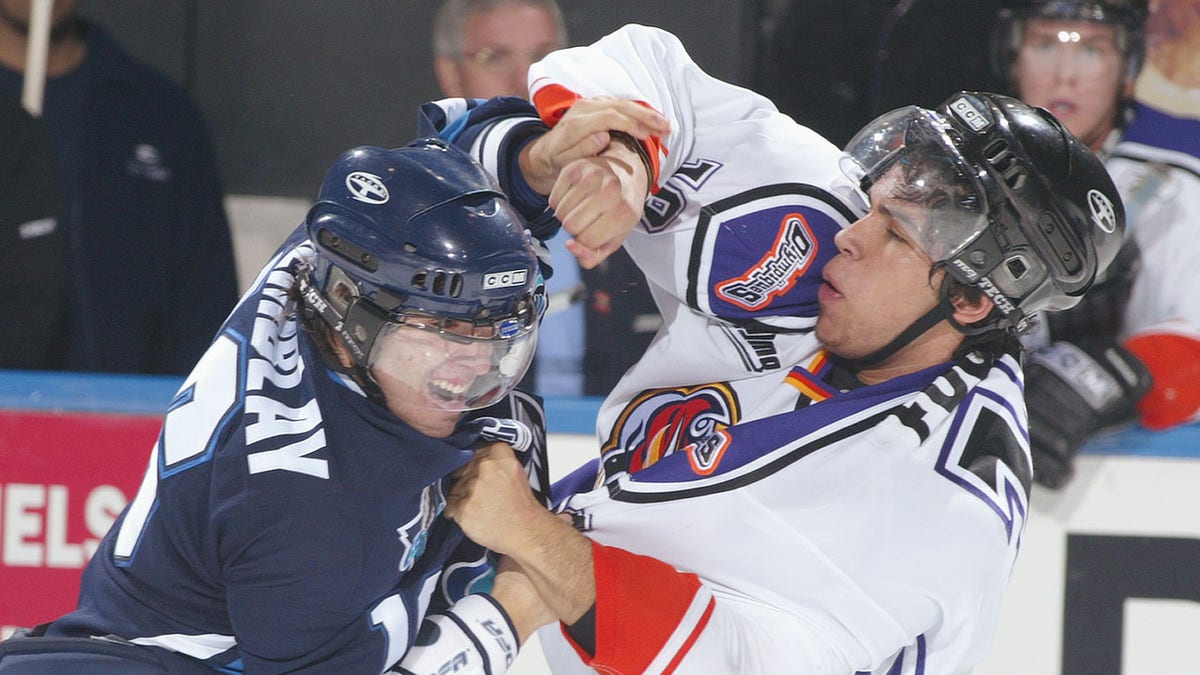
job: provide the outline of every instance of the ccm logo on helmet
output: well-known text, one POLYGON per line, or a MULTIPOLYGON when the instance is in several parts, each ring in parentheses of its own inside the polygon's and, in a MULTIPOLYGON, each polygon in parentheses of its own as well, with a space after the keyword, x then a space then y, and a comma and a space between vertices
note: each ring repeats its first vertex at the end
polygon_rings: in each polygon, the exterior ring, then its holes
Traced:
POLYGON ((522 268, 516 270, 491 273, 485 275, 483 279, 483 290, 521 286, 526 283, 528 272, 522 268))
POLYGON ((949 107, 961 121, 977 133, 986 130, 991 124, 991 120, 985 111, 976 106, 972 100, 965 97, 961 97, 956 99, 948 105, 949 107))
POLYGON ((346 175, 345 184, 353 199, 373 205, 380 205, 386 203, 390 196, 380 177, 366 172, 357 171, 346 175))
POLYGON ((1092 189, 1087 193, 1087 199, 1093 222, 1106 233, 1111 234, 1116 230, 1116 218, 1115 209, 1108 197, 1098 190, 1092 189))

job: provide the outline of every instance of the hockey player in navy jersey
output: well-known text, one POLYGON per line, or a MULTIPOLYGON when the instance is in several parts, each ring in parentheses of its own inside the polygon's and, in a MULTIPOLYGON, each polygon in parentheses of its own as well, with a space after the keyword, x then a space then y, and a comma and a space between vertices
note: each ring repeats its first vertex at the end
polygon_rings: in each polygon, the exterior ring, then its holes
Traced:
MULTIPOLYGON (((536 590, 545 605, 528 615, 510 612, 518 627, 558 618, 538 635, 553 672, 934 674, 967 672, 986 655, 1021 539, 1032 480, 1017 338, 1037 310, 1072 306, 1117 252, 1123 228, 1123 206, 1100 161, 1047 113, 998 95, 961 93, 934 110, 909 107, 882 116, 860 132, 843 153, 776 111, 767 99, 704 75, 670 34, 633 25, 586 47, 554 53, 530 71, 535 100, 549 123, 583 96, 610 95, 639 101, 670 119, 671 134, 617 162, 587 160, 562 167, 550 195, 583 260, 593 260, 622 238, 651 281, 667 322, 647 354, 606 402, 597 427, 605 456, 556 485, 557 516, 529 497, 524 472, 502 445, 490 446, 459 474, 446 511, 477 541, 492 548, 536 590), (614 179, 635 187, 648 179, 656 191, 632 232, 598 218, 585 204, 614 179)), ((469 639, 459 632, 411 651, 402 665, 414 672, 432 672, 471 650, 469 639)), ((473 672, 500 672, 475 659, 473 672)))
MULTIPOLYGON (((412 643, 427 610, 454 605, 461 621, 497 629, 485 648, 501 663, 515 654, 515 642, 491 598, 471 594, 487 576, 484 554, 442 515, 449 475, 470 459, 477 444, 503 439, 530 457, 542 452, 545 433, 540 401, 513 390, 534 353, 543 292, 538 260, 523 218, 472 157, 435 139, 392 149, 361 147, 345 153, 328 171, 315 206, 260 274, 172 401, 141 488, 102 543, 84 573, 78 610, 0 646, 0 673, 381 673, 393 665, 412 643)), ((530 471, 545 484, 544 462, 530 471)))

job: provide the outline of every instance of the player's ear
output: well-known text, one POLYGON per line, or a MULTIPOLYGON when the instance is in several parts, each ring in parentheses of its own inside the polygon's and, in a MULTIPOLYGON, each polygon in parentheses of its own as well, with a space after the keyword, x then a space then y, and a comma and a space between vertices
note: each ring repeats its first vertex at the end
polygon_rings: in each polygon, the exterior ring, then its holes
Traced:
POLYGON ((983 293, 979 293, 977 299, 971 299, 965 294, 958 294, 950 299, 952 305, 954 309, 953 318, 959 325, 969 325, 983 320, 991 313, 995 306, 994 302, 983 293))
POLYGON ((464 93, 461 74, 457 59, 445 56, 436 56, 434 63, 434 70, 442 94, 446 97, 462 97, 464 93))

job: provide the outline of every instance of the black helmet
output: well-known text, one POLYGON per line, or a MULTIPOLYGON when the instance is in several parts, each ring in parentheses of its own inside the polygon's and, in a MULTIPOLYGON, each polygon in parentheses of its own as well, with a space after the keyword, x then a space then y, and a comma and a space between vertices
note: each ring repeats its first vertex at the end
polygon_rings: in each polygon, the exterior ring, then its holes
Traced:
POLYGON ((1011 66, 1021 41, 1021 23, 1026 19, 1079 20, 1114 24, 1118 29, 1118 44, 1125 58, 1125 82, 1132 82, 1140 71, 1145 57, 1144 25, 1148 15, 1148 0, 1006 0, 998 14, 991 41, 991 60, 994 71, 1015 92, 1011 76, 1011 66))
POLYGON ((1020 333, 1029 329, 1029 316, 1039 310, 1057 310, 1073 306, 1115 256, 1122 242, 1125 215, 1119 194, 1100 160, 1046 111, 998 94, 961 92, 932 111, 912 106, 885 114, 860 131, 847 146, 842 168, 864 193, 888 171, 897 168, 910 196, 927 208, 928 222, 909 226, 911 235, 952 278, 985 291, 1000 311, 999 317, 967 332, 1005 327, 1020 333))
POLYGON ((476 380, 475 387, 462 398, 464 409, 486 406, 508 393, 524 373, 532 357, 544 294, 537 258, 523 220, 482 167, 463 152, 436 139, 423 139, 397 149, 363 146, 345 152, 327 172, 318 200, 306 216, 308 234, 317 253, 308 272, 301 275, 300 290, 308 308, 334 329, 368 379, 382 337, 399 326, 436 331, 455 341, 486 340, 496 353, 493 372, 476 380))

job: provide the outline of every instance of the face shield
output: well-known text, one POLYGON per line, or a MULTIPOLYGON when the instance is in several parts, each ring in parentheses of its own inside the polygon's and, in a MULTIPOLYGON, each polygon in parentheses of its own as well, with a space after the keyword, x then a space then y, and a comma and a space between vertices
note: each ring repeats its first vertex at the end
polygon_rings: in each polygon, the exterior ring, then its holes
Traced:
POLYGON ((465 411, 487 407, 510 393, 527 370, 534 355, 537 338, 537 322, 513 316, 487 321, 468 321, 402 311, 383 325, 371 347, 367 363, 368 370, 390 401, 395 397, 405 397, 410 407, 442 411, 465 411))
POLYGON ((980 180, 980 171, 966 161, 952 139, 950 124, 936 112, 910 105, 879 117, 858 133, 848 144, 840 162, 840 167, 848 182, 836 187, 865 211, 874 203, 887 209, 905 229, 908 235, 937 263, 955 256, 988 227, 986 192, 980 180))

